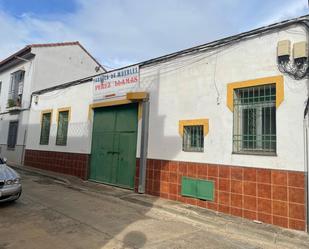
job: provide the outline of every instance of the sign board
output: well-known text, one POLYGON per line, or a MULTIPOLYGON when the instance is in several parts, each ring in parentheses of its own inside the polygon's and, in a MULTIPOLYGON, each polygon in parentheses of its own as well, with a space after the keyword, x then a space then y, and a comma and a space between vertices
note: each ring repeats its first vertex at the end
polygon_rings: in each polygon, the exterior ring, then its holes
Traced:
POLYGON ((132 66, 100 75, 94 78, 93 79, 93 96, 94 100, 104 99, 116 97, 125 96, 126 93, 134 91, 138 87, 139 81, 139 66, 132 66))

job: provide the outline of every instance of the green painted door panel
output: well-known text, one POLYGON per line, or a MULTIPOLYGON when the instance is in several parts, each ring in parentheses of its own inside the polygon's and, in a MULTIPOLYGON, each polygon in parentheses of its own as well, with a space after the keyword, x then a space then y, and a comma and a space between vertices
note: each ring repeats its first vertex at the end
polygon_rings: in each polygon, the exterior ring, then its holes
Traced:
POLYGON ((115 128, 116 116, 114 109, 100 108, 99 109, 95 109, 94 114, 93 133, 100 132, 105 132, 103 133, 110 132, 114 132, 115 128))
POLYGON ((137 104, 132 104, 120 106, 95 109, 94 114, 94 118, 92 140, 91 160, 90 167, 90 179, 127 188, 134 188, 134 180, 136 161, 137 123, 138 125, 137 110, 137 104))
POLYGON ((131 104, 129 105, 125 105, 117 107, 117 111, 116 124, 115 131, 120 132, 137 132, 137 104, 131 104))
POLYGON ((115 132, 114 134, 113 141, 113 148, 111 152, 110 152, 113 159, 112 162, 111 166, 110 179, 109 183, 114 184, 112 185, 117 185, 118 166, 119 156, 119 134, 115 132))
POLYGON ((124 186, 132 188, 134 188, 134 178, 135 172, 136 158, 131 156, 136 154, 136 146, 128 146, 128 144, 132 144, 136 143, 136 133, 132 132, 133 133, 121 133, 120 135, 119 146, 119 151, 118 172, 118 177, 117 182, 120 186, 124 186))
POLYGON ((114 134, 112 133, 107 133, 97 132, 95 135, 96 138, 101 138, 99 139, 93 139, 92 147, 93 147, 92 153, 91 160, 90 179, 105 182, 110 182, 111 180, 112 175, 113 155, 113 144, 114 134))

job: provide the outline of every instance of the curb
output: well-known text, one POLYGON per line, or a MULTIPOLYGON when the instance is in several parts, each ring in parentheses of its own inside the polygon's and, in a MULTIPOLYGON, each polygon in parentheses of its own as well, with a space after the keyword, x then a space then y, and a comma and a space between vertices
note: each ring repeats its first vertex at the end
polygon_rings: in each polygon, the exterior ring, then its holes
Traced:
MULTIPOLYGON (((84 181, 76 177, 65 175, 61 176, 60 173, 55 173, 26 166, 8 164, 9 166, 15 169, 40 175, 51 178, 65 185, 81 191, 89 191, 107 197, 111 197, 132 203, 138 205, 147 207, 151 206, 174 215, 190 220, 209 229, 215 229, 220 232, 223 232, 253 240, 270 244, 273 246, 283 248, 309 248, 309 238, 308 233, 286 229, 263 223, 257 223, 242 218, 225 215, 214 211, 193 206, 174 201, 167 200, 159 198, 161 203, 154 202, 153 199, 158 198, 146 194, 142 195, 132 192, 125 194, 117 195, 102 191, 103 189, 91 182, 84 181)), ((114 191, 115 187, 103 185, 106 190, 114 191)))
POLYGON ((42 171, 38 169, 35 169, 31 167, 27 166, 22 166, 10 163, 8 166, 16 170, 20 170, 26 172, 30 172, 34 174, 38 174, 43 176, 48 177, 66 184, 69 185, 72 183, 67 179, 64 177, 57 176, 49 173, 47 172, 42 171))

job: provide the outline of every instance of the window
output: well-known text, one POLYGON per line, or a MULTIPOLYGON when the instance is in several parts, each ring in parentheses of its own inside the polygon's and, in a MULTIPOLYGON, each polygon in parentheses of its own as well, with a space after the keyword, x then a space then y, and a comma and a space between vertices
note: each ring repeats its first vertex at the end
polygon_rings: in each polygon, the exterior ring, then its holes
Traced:
POLYGON ((268 84, 260 86, 243 88, 234 90, 234 121, 233 144, 233 151, 237 153, 249 153, 272 154, 276 153, 276 84, 268 84))
POLYGON ((7 147, 10 149, 14 149, 16 144, 17 139, 18 125, 18 121, 11 121, 9 124, 8 136, 7 143, 7 147))
POLYGON ((44 113, 42 114, 41 127, 40 144, 43 145, 48 145, 49 141, 50 129, 51 121, 51 117, 52 113, 50 112, 48 113, 44 113))
POLYGON ((25 71, 21 70, 18 71, 11 74, 11 81, 9 90, 8 107, 21 106, 21 104, 23 89, 24 77, 25 71))
POLYGON ((204 136, 203 125, 190 125, 186 126, 187 125, 183 126, 183 151, 199 152, 203 152, 204 148, 204 136))
POLYGON ((67 111, 59 111, 58 116, 58 124, 56 141, 56 145, 66 145, 67 141, 68 124, 69 114, 69 110, 65 110, 67 111))

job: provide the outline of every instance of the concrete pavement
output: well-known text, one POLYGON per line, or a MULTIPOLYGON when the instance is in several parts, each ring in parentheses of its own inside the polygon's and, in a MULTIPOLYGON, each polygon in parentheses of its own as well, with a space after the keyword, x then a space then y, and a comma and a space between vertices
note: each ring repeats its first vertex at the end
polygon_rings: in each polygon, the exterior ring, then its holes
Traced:
POLYGON ((0 249, 19 248, 92 248, 96 249, 107 248, 309 248, 309 239, 305 233, 291 231, 262 224, 256 224, 235 218, 221 216, 215 213, 186 205, 149 196, 135 194, 129 191, 98 184, 91 183, 57 174, 46 172, 35 171, 30 168, 26 171, 20 171, 22 175, 24 192, 20 200, 15 203, 0 205, 0 249))

